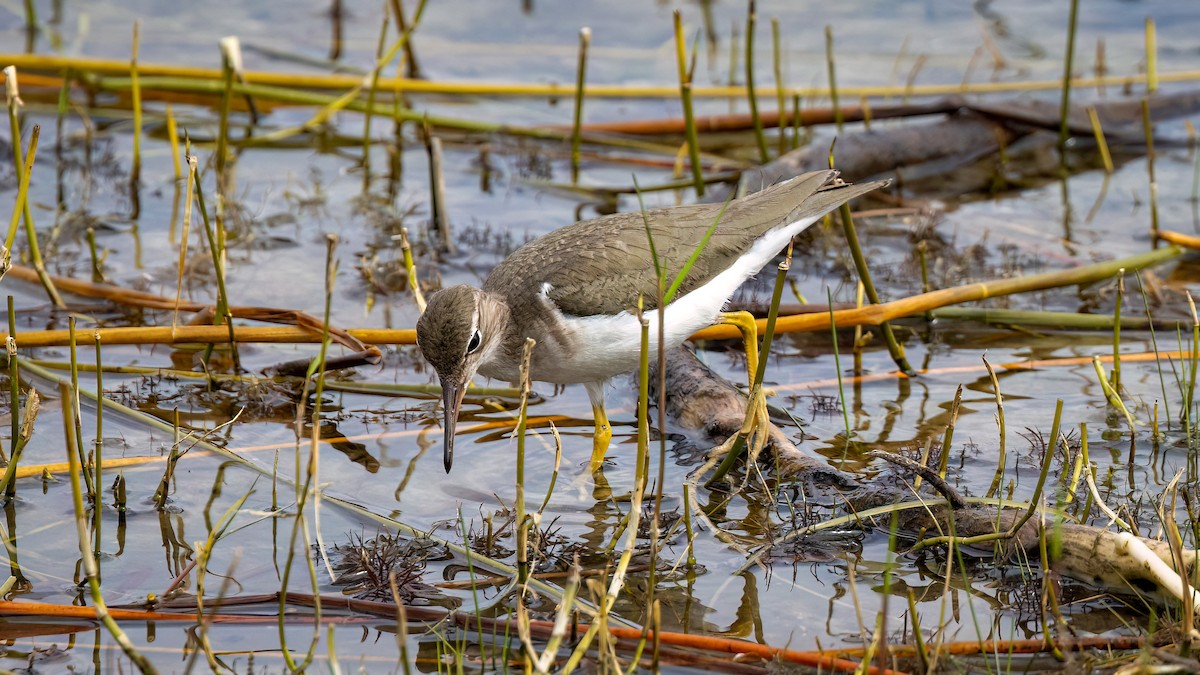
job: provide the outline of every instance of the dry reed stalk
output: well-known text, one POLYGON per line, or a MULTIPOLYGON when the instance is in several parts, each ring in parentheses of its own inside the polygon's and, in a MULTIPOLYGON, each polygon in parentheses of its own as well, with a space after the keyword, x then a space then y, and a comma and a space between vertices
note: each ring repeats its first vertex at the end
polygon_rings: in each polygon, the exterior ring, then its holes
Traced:
MULTIPOLYGON (((435 94, 469 96, 504 96, 566 98, 573 95, 574 86, 552 83, 453 82, 402 78, 380 78, 380 88, 401 89, 410 94, 435 94)), ((840 88, 839 95, 852 97, 925 96, 1027 92, 1062 89, 1062 79, 1047 80, 974 83, 964 88, 961 84, 916 85, 912 87, 879 85, 840 88)), ((128 72, 128 62, 108 59, 8 53, 0 55, 0 61, 25 69, 56 72, 67 68, 102 75, 125 76, 128 72)), ((331 74, 305 74, 247 70, 242 74, 247 84, 274 85, 304 89, 341 90, 361 84, 362 76, 331 74)), ((589 85, 585 94, 592 98, 675 98, 679 88, 672 86, 589 85)), ((139 64, 139 72, 144 77, 167 77, 181 79, 220 81, 220 69, 168 64, 139 64)), ((1070 87, 1124 86, 1148 82, 1145 73, 1072 78, 1070 87)), ((744 86, 710 86, 694 88, 693 95, 702 98, 745 98, 748 92, 744 86)), ((1158 73, 1159 84, 1200 81, 1200 69, 1158 73)), ((829 98, 830 90, 824 87, 785 87, 785 94, 812 98, 829 98)), ((776 86, 756 87, 756 95, 770 97, 776 95, 776 86)))

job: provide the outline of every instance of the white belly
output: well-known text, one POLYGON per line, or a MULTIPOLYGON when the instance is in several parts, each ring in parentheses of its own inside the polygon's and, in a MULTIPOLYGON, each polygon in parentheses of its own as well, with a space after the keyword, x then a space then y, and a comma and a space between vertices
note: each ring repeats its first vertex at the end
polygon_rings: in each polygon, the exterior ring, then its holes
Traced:
MULTIPOLYGON (((572 334, 576 348, 572 356, 557 359, 552 363, 543 362, 534 376, 537 380, 558 383, 572 383, 600 381, 638 368, 641 340, 641 330, 637 318, 628 311, 614 316, 592 316, 582 317, 565 315, 561 318, 572 334)), ((817 220, 811 217, 773 230, 762 237, 733 265, 703 285, 680 297, 668 305, 665 314, 664 344, 668 349, 681 344, 693 333, 714 323, 731 296, 743 282, 758 271, 788 244, 791 238, 817 220)), ((651 349, 657 349, 659 311, 646 312, 651 349)))

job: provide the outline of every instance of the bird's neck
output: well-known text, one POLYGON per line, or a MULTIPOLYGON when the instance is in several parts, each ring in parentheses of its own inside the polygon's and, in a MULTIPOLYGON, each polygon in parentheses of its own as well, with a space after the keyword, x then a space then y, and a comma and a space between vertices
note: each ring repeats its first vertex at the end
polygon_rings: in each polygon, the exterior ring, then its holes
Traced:
POLYGON ((511 319, 511 310, 504 298, 497 294, 484 291, 479 294, 478 314, 479 328, 485 336, 496 336, 488 342, 480 361, 480 372, 489 377, 497 379, 515 380, 515 375, 509 372, 520 362, 522 346, 516 336, 516 330, 511 319))

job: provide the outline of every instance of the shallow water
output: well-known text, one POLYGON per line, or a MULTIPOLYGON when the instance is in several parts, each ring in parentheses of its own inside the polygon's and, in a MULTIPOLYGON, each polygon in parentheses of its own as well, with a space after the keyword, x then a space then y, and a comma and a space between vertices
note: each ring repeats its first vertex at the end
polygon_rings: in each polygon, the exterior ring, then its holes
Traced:
MULTIPOLYGON (((922 625, 949 640, 1041 636, 1038 568, 982 561, 946 580, 944 557, 894 554, 885 525, 813 538, 737 575, 747 557, 703 530, 693 544, 701 575, 659 582, 664 629, 727 635, 803 650, 858 645, 883 614, 892 641, 912 640, 905 591, 913 591, 922 625)), ((980 356, 994 364, 1111 354, 1111 334, 909 320, 897 328, 920 378, 900 379, 878 335, 862 352, 862 372, 879 378, 845 384, 845 404, 856 444, 846 445, 836 375, 851 376, 850 331, 843 332, 837 362, 827 333, 780 336, 770 357, 768 377, 782 404, 805 423, 800 448, 869 482, 892 470, 862 454, 873 447, 912 453, 943 437, 956 387, 965 389, 950 454, 951 481, 971 496, 984 494, 995 470, 998 444, 994 395, 980 356)), ((398 198, 386 200, 384 148, 373 147, 370 199, 364 199, 358 149, 248 149, 236 158, 238 205, 227 271, 234 303, 323 312, 324 234, 339 236, 332 322, 340 327, 412 327, 418 310, 402 289, 367 302, 362 258, 378 255, 377 276, 397 265, 397 219, 415 233, 429 220, 425 150, 408 129, 398 198)), ((1150 249, 1147 162, 1135 151, 1107 181, 1099 170, 986 199, 932 201, 906 195, 925 211, 863 220, 859 231, 885 299, 920 291, 911 238, 927 228, 948 247, 931 265, 936 288, 1130 255, 1150 249)), ((769 20, 782 25, 786 83, 825 85, 823 26, 834 26, 840 86, 903 83, 919 59, 916 84, 958 84, 970 67, 973 81, 1037 81, 1061 76, 1067 3, 837 3, 820 10, 793 2, 759 4, 757 82, 771 84, 769 20), (988 42, 1005 60, 996 71, 988 42)), ((442 472, 438 407, 432 398, 325 393, 323 435, 349 439, 322 449, 318 480, 328 494, 457 542, 459 515, 472 528, 515 500, 512 439, 477 422, 508 420, 510 413, 470 400, 459 428, 454 472, 442 472)), ((109 507, 99 534, 105 597, 110 604, 138 603, 165 590, 228 507, 250 494, 209 562, 206 597, 277 592, 292 534, 290 511, 295 489, 195 450, 180 462, 171 511, 160 515, 149 502, 162 472, 161 462, 123 468, 130 508, 123 518, 109 507)), ((692 3, 575 4, 431 3, 414 40, 420 66, 434 80, 572 83, 578 28, 593 29, 590 84, 675 84, 670 11, 682 9, 689 33, 702 29, 701 7, 692 3)), ((1180 411, 1179 363, 1125 363, 1124 394, 1141 423, 1133 450, 1124 420, 1106 403, 1091 364, 1000 372, 1010 452, 1002 481, 1018 500, 1030 496, 1040 457, 1019 434, 1049 433, 1055 399, 1064 399, 1064 430, 1086 423, 1102 496, 1139 516, 1143 532, 1158 531, 1150 509, 1176 470, 1186 469, 1194 487, 1195 455, 1176 424, 1152 445, 1148 423, 1158 402, 1162 423, 1180 411)), ((61 21, 36 40, 38 53, 62 53, 126 59, 132 22, 141 19, 141 62, 217 66, 216 39, 232 33, 251 45, 320 58, 328 53, 329 23, 325 5, 280 3, 63 3, 61 21)), ((84 173, 83 121, 74 113, 63 127, 72 168, 61 174, 68 214, 91 216, 109 281, 173 295, 178 235, 169 147, 160 132, 145 136, 140 217, 132 222, 126 185, 132 145, 131 123, 95 114, 94 167, 84 173)), ((443 263, 418 260, 423 278, 476 283, 512 246, 596 211, 544 183, 569 181, 565 148, 491 138, 492 190, 479 189, 480 139, 449 141, 446 156, 447 207, 463 251, 443 263)), ((263 469, 295 476, 294 394, 262 389, 208 392, 199 384, 106 374, 107 396, 168 416, 177 405, 185 420, 263 469), (245 407, 237 423, 217 428, 245 407)), ((562 416, 563 460, 545 515, 566 544, 580 544, 595 566, 629 505, 604 498, 585 468, 591 445, 591 411, 582 387, 541 386, 529 414, 562 416)), ((1079 26, 1076 73, 1090 74, 1101 36, 1110 70, 1126 75, 1141 68, 1144 17, 1157 18, 1161 72, 1192 69, 1200 56, 1200 15, 1187 2, 1084 3, 1079 26)), ((61 477, 42 486, 27 478, 5 525, 29 587, 15 599, 76 603, 77 557, 68 484, 61 477)), ((30 95, 25 122, 43 125, 32 193, 39 230, 60 224, 59 238, 45 246, 53 273, 87 278, 89 262, 80 219, 55 213, 54 96, 30 95)), ((839 513, 841 502, 817 494, 809 505, 787 481, 738 496, 709 515, 717 525, 757 547, 787 534, 797 513, 823 520, 839 513)), ((571 102, 417 95, 414 104, 432 114, 526 125, 569 125, 571 102)), ((20 638, 2 666, 115 668, 124 658, 100 629, 66 637, 20 638)), ((797 257, 791 276, 809 301, 853 302, 853 273, 836 231, 797 257)), ((1195 232, 1194 153, 1176 146, 1156 157, 1159 218, 1163 228, 1195 232)), ((396 669, 393 619, 335 627, 332 638, 342 669, 396 669)), ((234 668, 282 669, 276 628, 213 625, 208 642, 234 668)), ((609 393, 615 439, 605 476, 616 496, 633 487, 636 391, 621 377, 609 393)), ((171 433, 104 411, 105 456, 158 456, 172 444, 171 433)), ((1112 283, 995 300, 992 306, 1111 313, 1112 283)), ((182 626, 125 624, 133 639, 164 671, 182 670, 195 633, 182 626)), ((1085 634, 1147 624, 1144 603, 1062 602, 1067 619, 1085 634)), ((25 370, 45 400, 25 462, 65 461, 58 388, 25 370)), ((712 4, 717 48, 700 54, 697 82, 727 83, 731 26, 742 32, 743 4, 712 4)), ((378 35, 381 8, 355 4, 346 25, 344 63, 369 67, 378 35)), ((384 366, 357 368, 355 380, 412 385, 434 381, 411 346, 388 351, 384 366)), ((585 104, 589 122, 679 115, 671 100, 595 98, 585 104)), ((583 166, 584 185, 653 185, 671 179, 671 169, 592 161, 583 166)), ((327 501, 319 506, 319 532, 329 545, 384 531, 379 523, 327 501)), ((532 506, 540 504, 552 481, 554 458, 543 426, 528 441, 525 488, 532 506)), ((24 330, 65 327, 65 314, 49 312, 37 287, 7 279, 24 330)), ((1172 263, 1154 270, 1165 292, 1155 317, 1186 318, 1183 294, 1197 279, 1193 265, 1172 263)), ((312 346, 241 345, 240 362, 251 371, 317 353, 312 346)), ((164 366, 193 358, 167 348, 105 347, 104 363, 164 366)), ((665 510, 682 509, 682 484, 695 465, 669 451, 664 469, 665 510)), ((735 345, 710 344, 701 357, 720 374, 740 382, 745 367, 735 345)), ((191 243, 200 273, 184 287, 189 298, 209 302, 215 292, 195 228, 191 243)), ((125 314, 86 300, 76 307, 85 342, 95 321, 124 326, 125 314)), ((0 6, 0 41, 14 51, 25 41, 18 3, 0 6)), ((176 105, 182 125, 200 139, 217 132, 211 109, 176 105)), ((615 611, 640 623, 645 575, 636 576, 615 611)), ((300 124, 314 111, 280 107, 263 116, 264 129, 300 124)), ((307 546, 296 544, 290 589, 310 592, 307 546)), ((410 646, 429 670, 439 655, 437 638, 413 634, 410 646)), ((1122 352, 1153 351, 1149 332, 1123 331, 1122 352)), ((361 137, 362 117, 342 112, 332 125, 339 135, 361 137)), ((303 653, 314 636, 310 626, 289 626, 287 644, 303 653)), ((744 102, 701 100, 701 115, 744 110, 744 102)), ((252 69, 301 69, 248 51, 252 69)), ((1156 334, 1160 350, 1187 349, 1173 329, 1156 334)), ((661 554, 671 564, 684 556, 686 540, 677 535, 661 554)), ((1131 277, 1124 312, 1141 317, 1142 302, 1131 277)), ((1160 125, 1162 138, 1187 139, 1183 119, 1160 125)), ((692 200, 691 194, 648 194, 650 205, 692 200)), ((84 405, 84 439, 94 436, 96 408, 84 405)), ((744 297, 769 299, 769 274, 744 297)), ((148 100, 149 126, 158 130, 162 103, 148 100)), ((66 349, 48 347, 35 356, 65 362, 66 349)), ((0 205, 16 194, 0 170, 0 205)), ((423 578, 436 583, 447 565, 436 561, 423 578)), ((324 661, 332 654, 322 631, 315 652, 324 661)), ((324 592, 338 593, 317 563, 318 582, 324 592)), ((470 608, 477 601, 466 591, 447 591, 470 608)), ((1087 596, 1087 588, 1067 584, 1068 599, 1087 596)), ((386 140, 391 126, 376 120, 374 136, 386 140)), ((183 584, 193 594, 199 580, 192 571, 183 584)), ((94 362, 94 349, 82 348, 80 362, 94 362)), ((1052 90, 1025 96, 1056 100, 1052 90)), ((203 165, 213 148, 197 147, 203 165)), ((1076 100, 1099 100, 1091 89, 1076 100)))

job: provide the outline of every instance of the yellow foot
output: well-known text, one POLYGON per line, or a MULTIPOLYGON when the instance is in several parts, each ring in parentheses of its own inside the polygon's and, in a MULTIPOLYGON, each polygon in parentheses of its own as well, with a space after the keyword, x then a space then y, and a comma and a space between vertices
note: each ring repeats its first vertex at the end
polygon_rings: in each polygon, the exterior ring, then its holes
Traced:
POLYGON ((753 387, 755 378, 758 368, 758 354, 757 325, 753 315, 745 311, 722 313, 719 318, 719 323, 735 326, 742 334, 747 361, 748 379, 749 386, 753 387))
POLYGON ((594 405, 592 405, 595 423, 593 450, 590 463, 590 468, 593 473, 597 471, 602 467, 612 436, 612 430, 603 405, 594 405))

